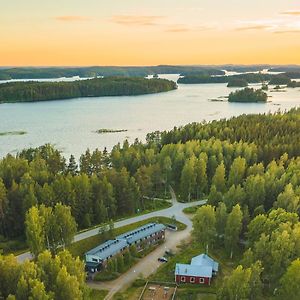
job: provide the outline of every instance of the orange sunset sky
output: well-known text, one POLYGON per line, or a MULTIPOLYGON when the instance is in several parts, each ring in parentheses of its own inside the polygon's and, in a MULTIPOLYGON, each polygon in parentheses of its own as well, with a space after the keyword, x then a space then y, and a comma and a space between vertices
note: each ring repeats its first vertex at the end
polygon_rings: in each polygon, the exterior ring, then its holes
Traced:
POLYGON ((57 0, 10 0, 1 2, 0 11, 0 65, 5 66, 114 65, 198 64, 223 64, 227 63, 244 64, 264 63, 277 64, 300 64, 300 2, 287 0, 253 0, 249 1, 235 0, 187 0, 183 1, 167 0, 57 0))

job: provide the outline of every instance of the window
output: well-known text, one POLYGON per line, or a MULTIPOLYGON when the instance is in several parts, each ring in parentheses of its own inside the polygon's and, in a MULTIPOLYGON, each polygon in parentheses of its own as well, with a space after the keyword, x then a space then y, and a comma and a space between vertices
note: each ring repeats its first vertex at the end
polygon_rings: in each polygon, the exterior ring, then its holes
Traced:
POLYGON ((190 283, 195 283, 195 277, 191 277, 190 279, 190 283))
POLYGON ((205 281, 205 279, 204 278, 200 278, 199 281, 202 285, 205 281))
POLYGON ((186 280, 185 276, 181 276, 180 282, 181 281, 182 282, 186 282, 186 280))

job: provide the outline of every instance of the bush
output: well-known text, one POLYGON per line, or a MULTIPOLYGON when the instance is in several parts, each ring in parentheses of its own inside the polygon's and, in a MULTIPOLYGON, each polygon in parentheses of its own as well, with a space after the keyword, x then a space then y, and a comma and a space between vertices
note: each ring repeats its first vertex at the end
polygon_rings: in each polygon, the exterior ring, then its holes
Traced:
POLYGON ((142 287, 146 284, 146 280, 141 278, 137 279, 133 282, 132 286, 133 284, 133 287, 142 287))
POLYGON ((104 271, 97 273, 94 277, 94 281, 110 281, 116 279, 119 275, 119 273, 115 272, 104 271))

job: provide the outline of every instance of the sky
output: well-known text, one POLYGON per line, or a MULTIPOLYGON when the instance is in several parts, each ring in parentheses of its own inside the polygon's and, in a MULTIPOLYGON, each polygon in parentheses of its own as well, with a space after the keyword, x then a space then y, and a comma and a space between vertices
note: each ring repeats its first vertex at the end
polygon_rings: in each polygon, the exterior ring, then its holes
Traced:
POLYGON ((147 65, 170 64, 178 65, 209 64, 300 64, 300 1, 293 0, 217 0, 101 0, 0 0, 0 66, 75 66, 108 65, 147 65))

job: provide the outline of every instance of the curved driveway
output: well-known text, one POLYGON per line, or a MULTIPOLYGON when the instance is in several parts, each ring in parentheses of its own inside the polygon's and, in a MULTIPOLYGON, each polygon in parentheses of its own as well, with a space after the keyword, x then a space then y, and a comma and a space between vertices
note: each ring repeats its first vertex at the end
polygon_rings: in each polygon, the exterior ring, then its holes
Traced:
POLYGON ((156 271, 161 264, 157 260, 158 257, 163 256, 166 249, 170 249, 176 251, 176 246, 183 240, 187 241, 190 237, 192 227, 192 223, 190 219, 182 210, 187 207, 205 204, 207 200, 202 200, 194 202, 182 203, 177 202, 175 194, 173 190, 171 190, 173 207, 152 213, 115 223, 118 227, 142 220, 149 217, 161 216, 170 217, 175 216, 177 220, 187 225, 186 230, 174 232, 172 231, 166 231, 166 238, 165 242, 141 260, 129 270, 115 280, 107 282, 90 282, 89 285, 91 288, 100 290, 105 289, 110 291, 104 300, 112 299, 115 293, 122 290, 127 287, 136 279, 141 275, 146 278, 147 277, 156 271), (128 221, 130 223, 120 223, 128 221))
MULTIPOLYGON (((172 206, 168 208, 146 214, 115 222, 113 227, 118 228, 127 225, 153 217, 171 217, 175 216, 177 220, 187 225, 186 229, 178 232, 170 233, 166 236, 166 242, 162 246, 170 248, 176 247, 179 241, 183 239, 189 237, 192 226, 192 222, 182 211, 184 208, 198 205, 202 205, 206 203, 206 200, 202 200, 193 202, 183 203, 177 202, 176 196, 173 190, 171 188, 172 202, 172 206)), ((108 296, 113 292, 113 294, 117 291, 137 278, 140 273, 147 275, 149 275, 156 270, 157 266, 149 273, 150 269, 142 265, 143 259, 133 268, 137 269, 140 264, 141 266, 141 271, 147 271, 146 274, 143 272, 135 271, 136 276, 128 276, 128 280, 124 280, 123 284, 120 283, 112 289, 108 296)), ((99 227, 77 234, 74 238, 74 242, 78 241, 97 235, 99 232, 99 227)), ((18 261, 21 262, 25 261, 27 259, 32 259, 30 252, 27 252, 17 256, 18 261)), ((157 255, 158 250, 162 251, 161 250, 161 246, 157 249, 147 256, 147 258, 151 258, 152 256, 157 255)), ((127 273, 117 279, 125 278, 125 276, 130 270, 127 273)), ((94 288, 99 288, 99 284, 98 286, 93 285, 94 288)), ((150 264, 153 266, 153 263, 150 264)))

